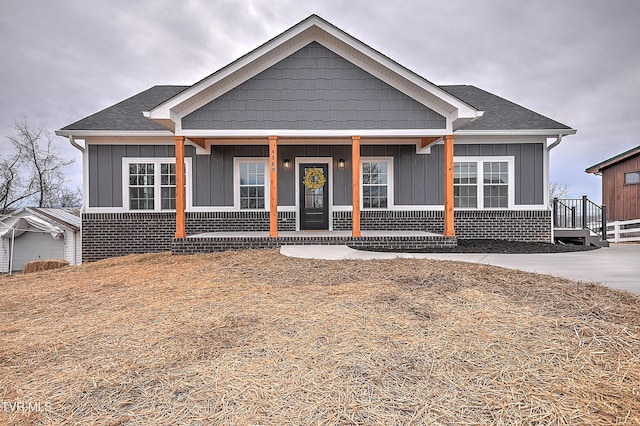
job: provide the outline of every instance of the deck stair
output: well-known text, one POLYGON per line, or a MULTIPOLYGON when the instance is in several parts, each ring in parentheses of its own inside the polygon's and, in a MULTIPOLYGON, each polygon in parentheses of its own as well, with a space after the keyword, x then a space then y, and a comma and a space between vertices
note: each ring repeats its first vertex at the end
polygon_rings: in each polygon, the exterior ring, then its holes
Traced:
POLYGON ((579 244, 601 247, 608 247, 609 243, 607 237, 606 206, 597 204, 588 199, 586 195, 579 199, 563 199, 553 198, 553 205, 554 237, 555 242, 579 244))

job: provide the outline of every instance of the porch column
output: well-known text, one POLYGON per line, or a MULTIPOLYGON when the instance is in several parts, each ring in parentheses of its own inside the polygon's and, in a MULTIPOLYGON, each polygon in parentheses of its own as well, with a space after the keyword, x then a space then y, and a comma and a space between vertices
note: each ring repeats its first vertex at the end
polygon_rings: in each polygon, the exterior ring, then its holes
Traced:
POLYGON ((186 238, 185 215, 185 172, 184 149, 185 136, 174 136, 175 144, 175 155, 176 163, 175 167, 176 177, 176 229, 175 238, 186 238))
POLYGON ((455 236, 454 221, 454 200, 453 177, 453 169, 454 135, 445 135, 444 138, 444 236, 455 236))
POLYGON ((361 237, 360 222, 360 148, 360 136, 352 136, 352 237, 361 237))
POLYGON ((270 229, 269 236, 274 238, 278 236, 277 210, 278 200, 278 184, 277 173, 278 169, 277 148, 277 136, 269 136, 269 168, 270 190, 270 229))

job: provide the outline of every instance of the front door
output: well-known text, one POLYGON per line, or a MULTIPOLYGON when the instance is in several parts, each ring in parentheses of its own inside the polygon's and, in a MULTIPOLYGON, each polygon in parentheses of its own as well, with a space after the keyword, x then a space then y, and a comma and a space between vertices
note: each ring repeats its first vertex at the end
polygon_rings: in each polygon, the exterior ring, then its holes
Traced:
POLYGON ((300 177, 299 188, 300 198, 299 202, 300 210, 300 230, 328 230, 329 217, 328 193, 329 183, 328 164, 306 163, 300 165, 300 177))

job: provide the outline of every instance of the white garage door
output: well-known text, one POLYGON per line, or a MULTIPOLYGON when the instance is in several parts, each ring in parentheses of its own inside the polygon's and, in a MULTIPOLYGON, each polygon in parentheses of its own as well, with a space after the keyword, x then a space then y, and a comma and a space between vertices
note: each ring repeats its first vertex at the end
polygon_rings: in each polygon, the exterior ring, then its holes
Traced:
POLYGON ((54 239, 49 233, 37 232, 26 232, 15 239, 13 267, 13 271, 21 271, 26 263, 34 260, 57 259, 64 259, 64 238, 54 239))

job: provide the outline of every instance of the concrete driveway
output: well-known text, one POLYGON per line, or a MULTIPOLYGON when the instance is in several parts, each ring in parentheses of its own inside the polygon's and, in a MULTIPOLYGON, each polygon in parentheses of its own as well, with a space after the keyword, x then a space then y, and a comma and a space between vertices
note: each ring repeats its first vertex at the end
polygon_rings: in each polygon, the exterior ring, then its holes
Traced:
POLYGON ((280 251, 284 256, 336 260, 343 259, 380 259, 401 258, 434 259, 458 261, 494 265, 514 269, 557 276, 584 282, 600 282, 612 288, 625 290, 640 295, 640 244, 613 244, 609 247, 595 250, 580 252, 545 254, 513 254, 421 253, 380 253, 355 250, 345 246, 283 246, 280 251))

